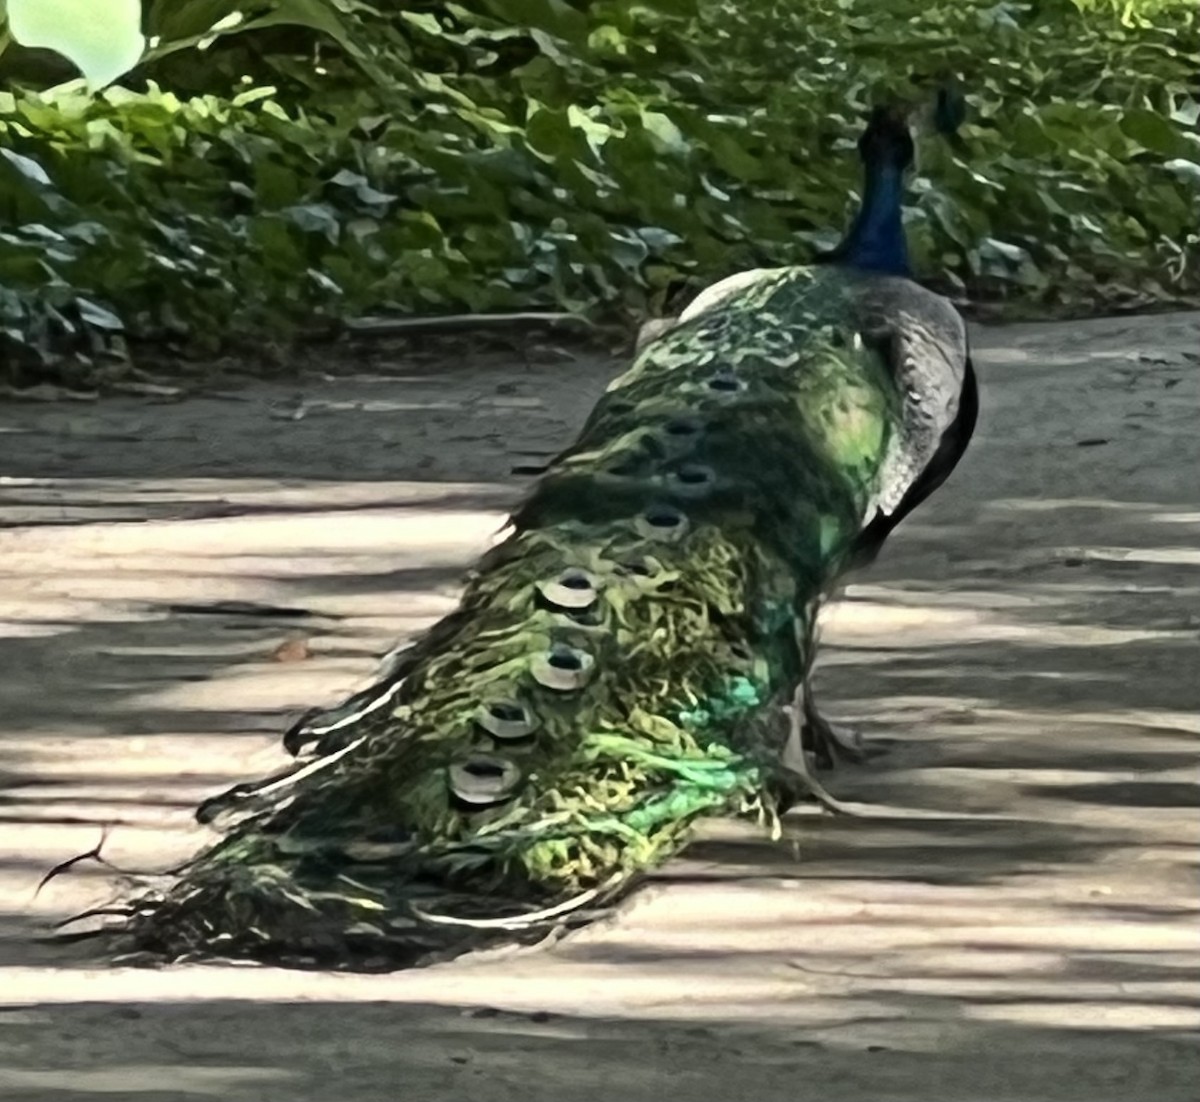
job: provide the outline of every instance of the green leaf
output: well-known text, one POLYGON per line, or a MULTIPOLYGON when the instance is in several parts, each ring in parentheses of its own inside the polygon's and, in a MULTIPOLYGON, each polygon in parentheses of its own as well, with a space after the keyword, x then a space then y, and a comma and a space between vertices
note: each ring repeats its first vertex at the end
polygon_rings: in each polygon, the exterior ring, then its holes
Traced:
POLYGON ((403 11, 398 14, 403 20, 427 33, 435 36, 443 34, 443 29, 436 16, 430 13, 423 13, 403 11))
POLYGON ((1200 185, 1200 164, 1181 158, 1166 162, 1164 167, 1173 172, 1177 177, 1194 185, 1200 185))
POLYGON ((1189 151, 1189 146, 1178 127, 1161 114, 1149 110, 1142 109, 1127 111, 1121 118, 1120 127, 1123 132, 1148 150, 1166 156, 1181 156, 1189 151))
POLYGON ((667 152, 675 154, 685 153, 689 148, 689 144, 678 126, 666 115, 659 111, 643 110, 641 114, 642 125, 655 139, 660 148, 667 152))
POLYGON ((15 40, 25 46, 53 50, 71 61, 80 71, 94 90, 103 87, 135 67, 142 55, 146 42, 141 32, 141 0, 7 0, 9 28, 15 40))
POLYGON ((0 154, 27 180, 39 186, 48 188, 52 187, 52 181, 41 165, 33 159, 0 146, 0 154))
POLYGON ((288 207, 280 212, 281 216, 299 228, 307 232, 323 234, 331 243, 336 244, 340 234, 341 225, 334 211, 325 204, 310 203, 288 207))
POLYGON ((110 310, 88 299, 81 297, 76 297, 75 301, 83 321, 93 327, 115 332, 123 331, 125 326, 121 319, 110 310))

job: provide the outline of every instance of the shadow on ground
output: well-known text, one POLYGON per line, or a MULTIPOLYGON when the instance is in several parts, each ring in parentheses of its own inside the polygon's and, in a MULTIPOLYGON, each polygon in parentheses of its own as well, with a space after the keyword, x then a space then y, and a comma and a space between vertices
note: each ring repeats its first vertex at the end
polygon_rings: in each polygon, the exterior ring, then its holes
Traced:
POLYGON ((520 488, 510 469, 566 444, 612 369, 593 362, 522 367, 513 377, 471 369, 437 378, 321 381, 155 408, 126 403, 0 417, 27 445, 0 489, 0 705, 0 1026, 0 1087, 25 1100, 102 1097, 260 1099, 601 1100, 824 1097, 828 1102, 1191 1099, 1200 1068, 1200 906, 1197 902, 1200 568, 1194 472, 1200 468, 1200 374, 1190 360, 1200 318, 1011 329, 981 335, 984 423, 964 465, 827 615, 819 683, 824 710, 858 725, 889 753, 828 780, 841 797, 902 807, 1007 814, 1008 822, 790 816, 783 841, 770 843, 749 826, 716 824, 609 918, 540 953, 500 954, 395 976, 352 977, 224 967, 137 971, 92 968, 79 947, 37 945, 29 933, 112 892, 107 870, 83 863, 33 896, 45 869, 96 844, 102 825, 117 823, 104 852, 118 866, 163 868, 204 844, 189 812, 204 795, 280 765, 279 736, 298 709, 335 700, 363 682, 380 653, 452 608, 461 569, 491 538, 520 488))
POLYGON ((1087 1061, 1093 1102, 1147 1098, 1162 1102, 1191 1102, 1179 1071, 1195 1060, 1194 1042, 1170 1032, 1132 1032, 1087 1022, 1074 1029, 979 1019, 972 1023, 973 1044, 967 1052, 941 1040, 933 1029, 911 1046, 837 1044, 839 1016, 870 1016, 874 1021, 938 1022, 937 997, 889 998, 885 992, 869 1007, 832 1004, 824 1021, 774 1025, 760 1021, 600 1020, 387 1002, 203 1002, 192 1004, 60 1005, 53 1010, 17 1010, 6 1013, 0 1086, 27 1102, 122 1097, 148 1102, 214 1098, 229 1102, 287 1099, 347 1098, 363 1102, 451 1098, 465 1102, 522 1102, 526 1099, 657 1101, 664 1097, 701 1100, 728 1097, 717 1084, 738 1083, 740 1097, 778 1100, 819 1096, 834 1102, 852 1099, 1017 1102, 1085 1097, 1061 1091, 1052 1068, 1087 1061), (62 1032, 54 1068, 24 1066, 19 1056, 48 1026, 62 1032), (244 1046, 247 1031, 257 1039, 253 1059, 230 1059, 244 1046), (95 1036, 121 1040, 97 1050, 95 1036))

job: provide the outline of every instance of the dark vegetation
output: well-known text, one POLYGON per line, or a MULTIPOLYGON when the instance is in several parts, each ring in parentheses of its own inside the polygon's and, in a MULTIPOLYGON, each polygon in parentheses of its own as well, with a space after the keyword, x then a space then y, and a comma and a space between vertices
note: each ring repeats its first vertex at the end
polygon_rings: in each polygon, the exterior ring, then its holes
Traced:
POLYGON ((148 51, 139 66, 95 96, 60 56, 8 42, 0 63, 0 381, 90 387, 128 371, 125 337, 169 341, 180 352, 212 353, 221 342, 271 343, 334 329, 348 315, 557 308, 622 322, 656 314, 695 288, 740 268, 806 261, 837 238, 856 196, 855 134, 871 101, 956 73, 970 102, 965 154, 928 144, 908 210, 915 265, 929 282, 961 300, 991 303, 1009 313, 1061 314, 1196 301, 1200 296, 1200 19, 1194 0, 639 0, 410 0, 146 0, 148 51))

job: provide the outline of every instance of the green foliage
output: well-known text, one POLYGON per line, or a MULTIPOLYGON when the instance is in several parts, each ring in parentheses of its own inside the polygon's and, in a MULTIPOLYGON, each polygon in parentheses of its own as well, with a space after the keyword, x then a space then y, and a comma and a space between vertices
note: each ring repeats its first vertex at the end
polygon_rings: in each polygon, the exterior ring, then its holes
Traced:
POLYGON ((152 0, 146 4, 147 59, 124 83, 92 99, 78 83, 34 91, 66 76, 59 61, 11 47, 0 61, 14 91, 0 95, 0 323, 35 371, 96 371, 94 317, 119 315, 134 335, 282 335, 299 321, 371 310, 414 312, 544 305, 632 314, 658 310, 678 293, 743 267, 803 262, 841 233, 858 185, 853 140, 871 99, 953 71, 964 79, 971 108, 963 156, 931 143, 924 151, 908 217, 918 269, 939 286, 970 296, 1056 311, 1194 297, 1199 289, 1200 22, 1191 0, 1033 0, 1026 2, 895 0, 596 0, 472 0, 391 4, 343 0, 152 0))

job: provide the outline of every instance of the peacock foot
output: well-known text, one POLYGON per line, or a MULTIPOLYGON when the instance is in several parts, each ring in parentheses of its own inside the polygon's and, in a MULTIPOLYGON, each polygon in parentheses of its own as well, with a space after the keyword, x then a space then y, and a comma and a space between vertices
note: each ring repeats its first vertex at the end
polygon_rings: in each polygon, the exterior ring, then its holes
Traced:
POLYGON ((832 768, 840 760, 861 763, 874 755, 866 748, 861 732, 857 728, 829 721, 818 712, 810 690, 804 694, 802 741, 805 750, 812 754, 819 768, 832 768))
POLYGON ((804 720, 805 741, 809 743, 819 765, 825 768, 835 765, 840 760, 862 762, 870 756, 863 743, 863 732, 854 727, 830 721, 811 707, 805 709, 804 720))
POLYGON ((782 814, 798 803, 814 799, 826 809, 838 808, 838 801, 827 792, 817 776, 818 771, 828 770, 845 761, 864 762, 869 756, 860 734, 856 729, 830 722, 820 715, 813 701, 811 689, 806 680, 798 686, 792 703, 784 708, 790 727, 790 733, 781 755, 783 774, 779 779, 777 811, 782 814))

